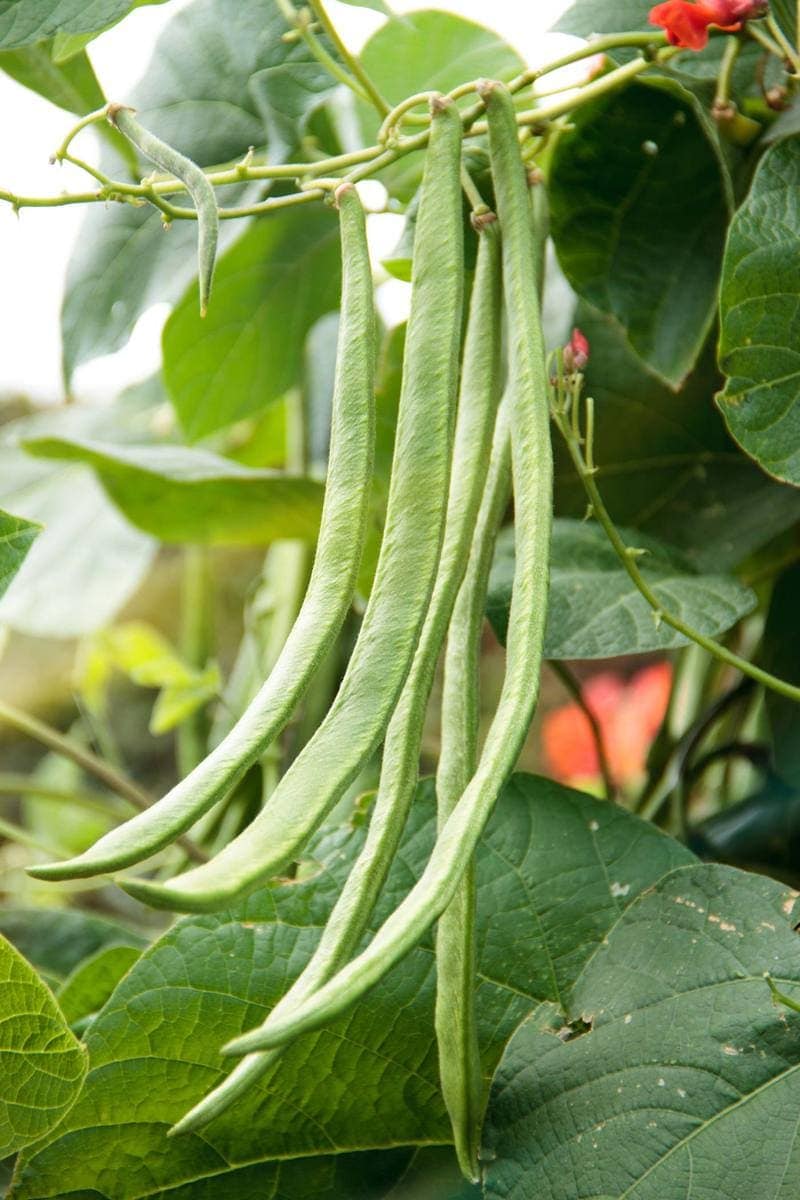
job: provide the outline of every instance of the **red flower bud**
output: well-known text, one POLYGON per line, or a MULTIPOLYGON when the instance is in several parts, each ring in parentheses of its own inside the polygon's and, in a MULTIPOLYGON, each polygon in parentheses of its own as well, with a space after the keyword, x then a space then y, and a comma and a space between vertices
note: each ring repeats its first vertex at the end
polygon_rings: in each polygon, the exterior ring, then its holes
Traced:
POLYGON ((743 21, 761 12, 765 6, 763 0, 697 0, 696 4, 687 0, 667 0, 652 8, 649 15, 650 22, 665 29, 668 40, 672 45, 694 50, 701 50, 708 44, 708 26, 714 25, 728 32, 734 32, 740 29, 743 21))
POLYGON ((588 339, 578 328, 574 328, 569 342, 563 349, 563 362, 565 370, 569 373, 582 372, 588 363, 590 350, 588 339))

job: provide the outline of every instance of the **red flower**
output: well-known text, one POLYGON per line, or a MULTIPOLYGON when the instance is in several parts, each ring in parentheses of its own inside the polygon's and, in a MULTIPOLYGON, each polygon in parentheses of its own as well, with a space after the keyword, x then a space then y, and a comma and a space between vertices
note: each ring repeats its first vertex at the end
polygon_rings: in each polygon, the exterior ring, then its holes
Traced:
MULTIPOLYGON (((619 785, 634 781, 643 773, 649 747, 665 715, 670 691, 672 671, 669 663, 662 662, 639 671, 628 681, 611 672, 602 672, 589 679, 583 686, 584 699, 599 722, 612 775, 619 785)), ((595 745, 588 722, 577 704, 571 703, 549 712, 542 722, 542 745, 547 766, 555 778, 563 782, 580 782, 599 777, 599 766, 595 745)))
POLYGON ((569 343, 563 348, 563 363, 567 372, 580 372, 584 370, 589 360, 590 346, 588 340, 579 328, 574 328, 569 343))
POLYGON ((649 15, 650 23, 663 27, 666 31, 668 40, 672 45, 699 51, 707 45, 709 25, 715 25, 728 32, 739 31, 743 22, 763 9, 763 0, 697 0, 696 4, 685 0, 668 0, 652 8, 649 15))

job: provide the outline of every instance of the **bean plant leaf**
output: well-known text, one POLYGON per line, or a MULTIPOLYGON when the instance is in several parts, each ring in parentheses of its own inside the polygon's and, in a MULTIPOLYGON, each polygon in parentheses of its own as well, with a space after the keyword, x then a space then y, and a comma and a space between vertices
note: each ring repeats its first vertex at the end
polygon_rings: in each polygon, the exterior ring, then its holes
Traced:
POLYGON ((138 587, 151 565, 156 549, 155 541, 132 528, 110 503, 86 469, 74 464, 55 465, 37 461, 15 447, 0 446, 0 501, 44 527, 0 604, 0 623, 36 636, 67 637, 78 636, 107 624, 138 587))
POLYGON ((207 451, 176 445, 127 446, 75 438, 37 438, 25 443, 32 454, 86 464, 93 468, 110 498, 133 524, 167 542, 194 542, 210 544, 263 544, 278 538, 314 538, 318 527, 324 486, 308 478, 249 468, 207 451))
POLYGON ((800 262, 800 140, 789 138, 770 148, 759 165, 749 195, 733 218, 726 250, 720 298, 721 331, 719 352, 721 368, 728 378, 718 402, 732 436, 769 474, 800 487, 800 296, 797 279, 800 262))
POLYGON ((116 945, 99 950, 95 955, 83 961, 60 987, 57 994, 59 1005, 69 1025, 85 1024, 86 1020, 98 1012, 110 996, 121 979, 139 958, 140 951, 132 946, 116 945))
POLYGON ((123 945, 141 950, 147 944, 143 934, 126 925, 76 909, 12 908, 0 908, 0 934, 14 945, 21 954, 49 979, 60 982, 76 970, 81 963, 111 945, 123 945))
MULTIPOLYGON (((655 618, 653 610, 632 582, 601 527, 595 524, 562 518, 555 520, 551 545, 549 614, 545 638, 545 657, 556 659, 592 659, 669 649, 689 644, 689 640, 655 618)), ((710 637, 726 631, 756 606, 755 594, 730 576, 695 573, 686 559, 672 547, 632 530, 619 530, 627 545, 643 552, 636 562, 665 609, 710 637)), ((487 604, 487 614, 500 640, 505 642, 514 573, 514 529, 506 529, 498 539, 487 604)))
POLYGON ((582 37, 588 37, 592 34, 614 33, 623 30, 645 30, 652 27, 655 34, 656 28, 650 26, 647 19, 650 7, 649 0, 575 0, 552 27, 556 31, 573 34, 582 37))
POLYGON ((0 510, 0 597, 4 594, 18 571, 35 539, 41 530, 41 526, 0 510))
MULTIPOLYGON (((293 1045, 239 1104, 199 1134, 166 1140, 166 1128, 231 1066, 217 1053, 222 1042, 260 1020, 305 962, 365 831, 363 816, 351 825, 320 835, 311 854, 323 867, 315 877, 262 890, 239 908, 212 916, 182 919, 147 951, 124 979, 86 1033, 93 1066, 82 1099, 58 1133, 31 1151, 18 1173, 13 1200, 36 1200, 96 1188, 99 1177, 110 1200, 156 1195, 190 1180, 215 1179, 221 1188, 239 1164, 310 1155, 450 1141, 439 1089, 433 1033, 434 961, 429 937, 336 1024, 293 1045)), ((509 784, 479 849, 478 1014, 487 1079, 511 1030, 541 1000, 560 1000, 627 903, 672 867, 694 860, 687 850, 623 811, 542 779, 518 775, 509 784)), ((427 782, 419 790, 403 846, 393 866, 378 911, 381 920, 395 907, 425 865, 435 832, 433 789, 427 782)))
MULTIPOLYGON (((141 123, 202 165, 212 165, 242 158, 251 146, 265 147, 269 112, 263 90, 254 95, 249 81, 289 62, 305 68, 312 59, 304 43, 291 45, 281 40, 287 24, 273 0, 197 0, 174 17, 158 40, 144 78, 125 99, 137 109, 141 123)), ((80 363, 124 345, 139 315, 156 302, 176 302, 194 275, 196 262, 194 222, 177 221, 166 235, 158 212, 121 205, 109 210, 97 205, 87 213, 69 268, 62 318, 65 370, 68 378, 80 363)), ((242 221, 222 221, 220 253, 242 233, 242 221)), ((264 188, 225 189, 224 204, 233 206, 247 196, 257 197, 264 188)), ((283 108, 274 118, 282 122, 284 148, 288 141, 283 108)), ((106 162, 112 175, 119 166, 106 162)), ((141 163, 143 174, 151 165, 141 163)))
POLYGON ((573 1036, 564 1042, 548 1030, 544 1010, 521 1027, 508 1046, 494 1083, 486 1130, 487 1200, 570 1200, 577 1195, 598 1200, 663 1200, 668 1196, 724 1200, 756 1196, 761 1200, 782 1200, 792 1195, 800 1168, 800 1017, 773 1004, 763 974, 769 970, 781 990, 800 998, 800 940, 792 929, 797 894, 778 882, 725 867, 706 865, 675 870, 625 911, 581 972, 568 1000, 573 1036))
POLYGON ((598 101, 574 116, 575 130, 561 138, 554 154, 551 183, 552 231, 562 268, 576 293, 614 318, 625 331, 629 343, 648 368, 671 387, 677 389, 696 363, 713 320, 727 216, 725 189, 718 160, 691 107, 664 90, 640 86, 598 101))
MULTIPOLYGON (((137 4, 135 0, 54 0, 3 0, 0 4, 0 49, 14 49, 43 41, 60 32, 68 34, 92 34, 108 28, 123 18, 137 4)), ((147 0, 148 3, 163 3, 165 0, 147 0)))
MULTIPOLYGON (((615 521, 659 537, 680 548, 700 571, 727 571, 800 519, 800 497, 795 489, 772 481, 736 448, 712 399, 721 382, 708 349, 690 377, 677 394, 650 374, 631 351, 613 320, 581 304, 574 319, 590 340, 591 356, 586 372, 586 391, 594 397, 596 414, 594 444, 598 486, 615 521)), ((586 497, 560 438, 556 438, 556 507, 559 514, 578 517, 585 513, 586 497)))
MULTIPOLYGON (((407 13, 384 23, 366 43, 361 54, 361 62, 381 94, 391 104, 397 104, 411 94, 433 90, 448 92, 466 80, 482 76, 507 81, 524 69, 524 62, 512 47, 491 30, 450 13, 431 9, 407 13)), ((421 180, 423 159, 420 153, 407 156, 383 172, 383 177, 394 196, 402 200, 410 200, 421 180)), ((357 107, 364 144, 374 144, 380 122, 371 106, 360 103, 357 107)))
POLYGON ((70 1031, 51 993, 30 965, 6 939, 0 938, 0 1018, 2 1025, 0 1044, 0 1068, 4 1085, 0 1099, 0 1158, 4 1158, 46 1134, 59 1122, 75 1101, 83 1083, 87 1068, 87 1053, 70 1031))
POLYGON ((194 287, 186 294, 166 324, 163 340, 165 382, 185 433, 191 439, 199 438, 252 414, 283 395, 296 382, 303 364, 303 344, 306 333, 320 316, 338 307, 340 280, 339 233, 336 215, 319 206, 276 213, 252 226, 220 260, 215 275, 215 303, 201 321, 194 287))
POLYGON ((53 60, 50 43, 41 45, 31 45, 18 50, 0 52, 0 68, 19 83, 60 107, 77 114, 84 114, 102 106, 106 99, 87 55, 83 52, 63 63, 58 63, 53 60))

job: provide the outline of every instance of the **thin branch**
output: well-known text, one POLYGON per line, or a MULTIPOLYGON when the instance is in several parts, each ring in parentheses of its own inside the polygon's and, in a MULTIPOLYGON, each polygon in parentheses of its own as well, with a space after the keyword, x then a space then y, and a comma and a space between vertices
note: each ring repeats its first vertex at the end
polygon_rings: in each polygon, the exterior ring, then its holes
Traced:
POLYGON ((603 733, 596 715, 587 702, 580 684, 575 676, 564 663, 558 660, 549 660, 549 665, 567 692, 579 707, 589 724, 594 742, 607 800, 613 803, 616 799, 616 788, 607 755, 603 733))
POLYGON ((358 82, 368 98, 382 118, 388 113, 390 106, 382 96, 357 57, 352 54, 342 40, 325 7, 324 0, 310 0, 311 6, 318 19, 334 46, 341 59, 358 82))

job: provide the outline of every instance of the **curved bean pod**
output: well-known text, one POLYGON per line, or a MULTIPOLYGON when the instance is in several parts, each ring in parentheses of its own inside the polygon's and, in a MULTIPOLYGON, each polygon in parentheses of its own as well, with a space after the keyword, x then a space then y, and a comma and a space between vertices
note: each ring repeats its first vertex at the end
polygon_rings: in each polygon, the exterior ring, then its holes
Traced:
MULTIPOLYGON (((479 717, 479 672, 481 635, 494 545, 511 493, 511 455, 508 405, 504 404, 498 416, 487 481, 468 565, 450 623, 445 657, 441 712, 441 744, 436 784, 439 829, 443 827, 476 770, 479 717)), ((436 934, 437 984, 435 1018, 441 1086, 452 1127, 457 1158, 464 1175, 476 1182, 479 1176, 478 1153, 484 1094, 475 1008, 476 962, 476 889, 474 859, 469 864, 450 904, 440 916, 436 934)), ((539 185, 531 194, 533 225, 539 253, 539 293, 542 297, 547 222, 545 190, 539 185)))
POLYGON ((224 1053, 239 1054, 275 1047, 330 1021, 350 1006, 415 945, 452 899, 499 793, 512 770, 528 730, 537 699, 548 598, 548 567, 552 513, 552 456, 549 432, 548 381, 537 294, 537 249, 531 222, 525 170, 521 159, 512 97, 503 84, 487 83, 481 86, 488 113, 490 149, 503 247, 504 290, 509 332, 509 392, 511 411, 513 472, 517 519, 517 554, 507 644, 507 669, 501 696, 476 773, 442 830, 421 879, 376 934, 369 946, 289 1015, 278 1018, 226 1045, 224 1053))
MULTIPOLYGON (((465 343, 444 540, 436 580, 414 660, 386 736, 380 782, 366 841, 326 924, 319 943, 308 965, 272 1012, 286 1012, 325 983, 355 951, 363 935, 399 843, 416 786, 423 723, 438 658, 465 567, 470 542, 481 502, 500 390, 501 306, 500 246, 497 228, 487 223, 481 235, 465 343)), ((250 1055, 177 1124, 173 1132, 185 1132, 205 1124, 225 1110, 271 1066, 280 1051, 250 1055)))
POLYGON ((268 677, 240 719, 209 755, 165 796, 145 812, 108 833, 83 854, 65 862, 31 867, 37 878, 56 880, 78 878, 115 871, 147 858, 171 842, 218 802, 259 758, 284 727, 339 632, 352 602, 368 518, 374 439, 374 376, 377 338, 372 277, 363 210, 355 188, 346 185, 339 194, 343 268, 342 303, 333 404, 330 457, 319 537, 309 587, 292 630, 268 677))
POLYGON ((458 373, 463 296, 463 233, 460 183, 461 125, 457 107, 445 99, 433 102, 432 132, 426 159, 416 236, 417 250, 396 440, 384 536, 373 588, 355 648, 337 696, 317 732, 289 768, 264 809, 250 826, 199 871, 191 870, 162 885, 142 880, 124 880, 121 885, 138 899, 155 906, 187 911, 210 911, 251 890, 289 864, 380 743, 410 668, 435 581, 446 514, 458 373))
POLYGON ((205 174, 196 164, 141 126, 133 115, 133 110, 123 105, 109 105, 108 118, 125 137, 156 165, 184 183, 195 205, 198 223, 198 265, 200 312, 201 318, 206 315, 213 276, 217 248, 219 221, 218 208, 214 189, 205 174))
MULTIPOLYGON (((441 832, 476 771, 477 759, 480 643, 489 578, 496 535, 509 501, 511 489, 511 462, 508 411, 504 403, 498 416, 486 488, 476 526, 469 562, 450 622, 445 656, 441 720, 441 747, 436 779, 438 825, 441 832)), ((474 863, 471 859, 454 896, 439 918, 436 934, 437 985, 435 1015, 440 1081, 453 1132, 456 1154, 464 1176, 474 1181, 479 1178, 478 1140, 483 1102, 483 1085, 474 1006, 476 967, 475 936, 476 901, 474 863)))

